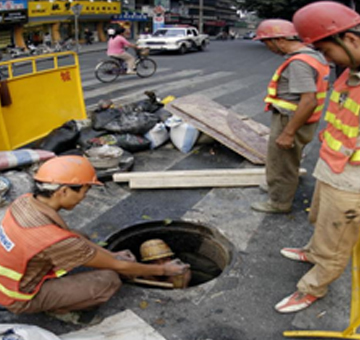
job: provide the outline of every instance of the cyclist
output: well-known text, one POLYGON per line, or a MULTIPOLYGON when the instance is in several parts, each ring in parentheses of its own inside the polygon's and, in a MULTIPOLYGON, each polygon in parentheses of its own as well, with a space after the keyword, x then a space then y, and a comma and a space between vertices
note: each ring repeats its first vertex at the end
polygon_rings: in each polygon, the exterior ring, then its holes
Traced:
POLYGON ((122 60, 126 62, 128 67, 127 74, 136 74, 135 69, 134 71, 135 65, 135 58, 130 54, 125 51, 125 47, 130 47, 134 49, 140 49, 136 45, 131 43, 124 37, 126 31, 124 27, 119 27, 115 29, 109 29, 108 32, 110 38, 108 42, 108 46, 107 53, 108 56, 117 58, 122 60))

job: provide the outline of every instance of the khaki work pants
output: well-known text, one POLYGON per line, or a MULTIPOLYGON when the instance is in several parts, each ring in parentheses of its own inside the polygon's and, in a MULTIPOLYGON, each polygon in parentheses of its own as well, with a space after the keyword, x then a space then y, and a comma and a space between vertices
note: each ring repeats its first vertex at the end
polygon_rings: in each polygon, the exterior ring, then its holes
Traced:
POLYGON ((70 311, 81 310, 97 306, 107 301, 117 292, 121 285, 121 280, 116 272, 109 270, 94 270, 87 272, 71 275, 56 279, 50 279, 43 284, 38 294, 31 300, 27 302, 17 302, 7 308, 15 314, 29 313, 27 314, 48 311, 65 313, 70 311))
POLYGON ((305 253, 310 262, 314 263, 314 267, 302 277, 297 286, 299 291, 313 295, 317 297, 323 297, 327 292, 329 284, 334 281, 342 274, 346 267, 352 254, 352 250, 359 238, 360 218, 360 193, 355 193, 339 190, 331 186, 317 180, 309 217, 310 222, 315 225, 314 233, 308 244, 304 248, 305 253))
POLYGON ((303 150, 305 146, 312 140, 317 128, 318 123, 306 124, 301 127, 297 132, 295 136, 293 148, 286 150, 279 148, 276 144, 276 140, 280 135, 290 120, 289 116, 278 113, 273 113, 272 117, 266 164, 266 176, 268 187, 268 194, 271 202, 274 207, 280 209, 290 209, 298 186, 299 178, 299 169, 303 150))
POLYGON ((135 67, 135 59, 130 53, 124 52, 122 54, 114 55, 111 56, 113 57, 124 60, 127 64, 127 72, 133 71, 135 67))

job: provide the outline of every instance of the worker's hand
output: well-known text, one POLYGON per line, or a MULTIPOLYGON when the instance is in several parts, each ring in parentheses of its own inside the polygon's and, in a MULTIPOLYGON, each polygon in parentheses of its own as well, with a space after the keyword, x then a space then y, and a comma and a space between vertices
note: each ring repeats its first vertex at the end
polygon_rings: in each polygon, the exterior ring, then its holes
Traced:
POLYGON ((295 136, 283 131, 280 136, 276 139, 276 143, 279 148, 284 149, 290 149, 294 147, 294 138, 295 136))
POLYGON ((189 264, 185 264, 178 259, 174 259, 176 260, 173 260, 164 264, 164 275, 167 276, 171 276, 180 275, 186 272, 190 267, 190 265, 189 264))
POLYGON ((114 257, 118 260, 132 262, 137 262, 136 258, 132 252, 129 250, 128 249, 114 253, 114 257))

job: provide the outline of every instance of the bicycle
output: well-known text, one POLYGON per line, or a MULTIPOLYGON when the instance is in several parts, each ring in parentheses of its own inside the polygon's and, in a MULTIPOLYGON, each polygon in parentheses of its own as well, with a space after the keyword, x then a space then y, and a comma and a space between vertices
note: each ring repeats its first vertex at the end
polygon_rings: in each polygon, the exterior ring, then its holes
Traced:
MULTIPOLYGON (((105 83, 109 83, 114 81, 121 75, 125 75, 127 72, 127 67, 126 62, 120 59, 113 57, 109 57, 109 58, 100 62, 95 68, 95 75, 97 79, 101 82, 105 83)), ((147 78, 152 76, 156 72, 157 66, 156 62, 148 57, 149 53, 149 49, 142 49, 140 50, 136 50, 135 70, 137 75, 141 78, 147 78)))

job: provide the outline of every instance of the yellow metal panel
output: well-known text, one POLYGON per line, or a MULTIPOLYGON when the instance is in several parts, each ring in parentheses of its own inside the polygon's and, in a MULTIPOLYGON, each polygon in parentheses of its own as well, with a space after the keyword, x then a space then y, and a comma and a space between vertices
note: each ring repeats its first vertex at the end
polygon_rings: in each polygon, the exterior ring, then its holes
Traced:
POLYGON ((8 82, 12 103, 10 106, 0 107, 0 151, 15 149, 45 136, 55 128, 72 119, 86 119, 86 112, 83 97, 77 57, 74 53, 68 52, 55 55, 50 55, 54 60, 55 67, 42 71, 35 71, 35 62, 39 57, 24 58, 20 61, 33 61, 33 72, 21 76, 9 78, 8 82), (74 55, 75 64, 69 66, 57 67, 57 56, 74 55))

